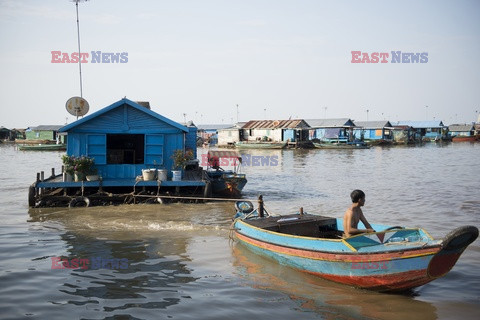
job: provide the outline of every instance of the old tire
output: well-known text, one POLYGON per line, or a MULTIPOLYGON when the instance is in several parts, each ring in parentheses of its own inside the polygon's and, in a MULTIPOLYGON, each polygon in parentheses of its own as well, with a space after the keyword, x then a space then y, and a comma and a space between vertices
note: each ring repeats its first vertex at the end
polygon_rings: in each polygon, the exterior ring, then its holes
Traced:
POLYGON ((69 204, 69 208, 76 207, 89 207, 90 205, 90 200, 86 197, 79 196, 81 197, 77 197, 71 200, 69 204))

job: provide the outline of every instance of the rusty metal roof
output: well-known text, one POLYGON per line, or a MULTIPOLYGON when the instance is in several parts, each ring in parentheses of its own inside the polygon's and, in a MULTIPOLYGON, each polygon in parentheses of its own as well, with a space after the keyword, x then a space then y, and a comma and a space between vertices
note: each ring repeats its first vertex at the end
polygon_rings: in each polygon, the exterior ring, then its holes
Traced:
POLYGON ((244 125, 243 125, 242 129, 279 129, 277 128, 285 129, 292 128, 290 129, 299 128, 308 128, 309 126, 305 121, 300 119, 294 120, 253 120, 249 121, 244 125))

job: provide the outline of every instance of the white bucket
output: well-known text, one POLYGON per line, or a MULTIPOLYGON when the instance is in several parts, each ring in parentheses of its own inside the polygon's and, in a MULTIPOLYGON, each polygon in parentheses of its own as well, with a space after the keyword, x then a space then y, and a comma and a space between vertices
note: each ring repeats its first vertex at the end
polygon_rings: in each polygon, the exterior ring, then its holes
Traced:
POLYGON ((172 181, 181 181, 181 175, 182 171, 180 170, 172 170, 172 181))
POLYGON ((157 172, 157 180, 160 181, 166 181, 168 176, 168 170, 164 169, 158 169, 157 172))
POLYGON ((156 169, 142 169, 142 174, 144 182, 145 181, 149 181, 154 180, 156 171, 156 169))

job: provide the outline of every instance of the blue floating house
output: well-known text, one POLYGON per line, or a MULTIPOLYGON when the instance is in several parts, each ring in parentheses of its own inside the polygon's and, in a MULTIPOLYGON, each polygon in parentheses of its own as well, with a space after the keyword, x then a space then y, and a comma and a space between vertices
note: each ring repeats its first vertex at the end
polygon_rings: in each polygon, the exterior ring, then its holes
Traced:
POLYGON ((188 149, 192 150, 196 159, 196 129, 194 125, 187 127, 165 117, 140 104, 124 98, 115 103, 70 124, 60 128, 59 132, 67 133, 67 154, 71 156, 86 156, 94 158, 96 167, 100 175, 105 179, 133 179, 137 176, 142 174, 142 169, 155 168, 173 169, 172 155, 177 148, 184 151, 188 149))
POLYGON ((414 132, 416 141, 433 141, 443 139, 445 139, 447 134, 447 126, 444 125, 442 121, 399 121, 391 124, 395 127, 410 127, 413 132, 414 132))
POLYGON ((388 143, 393 142, 393 129, 392 124, 388 121, 355 121, 354 135, 356 139, 363 140, 367 142, 376 142, 380 143, 381 142, 388 143))
POLYGON ((328 142, 344 142, 353 141, 353 131, 355 124, 351 119, 345 118, 341 118, 337 119, 309 119, 305 120, 311 128, 309 128, 309 140, 313 140, 317 139, 321 141, 328 142))

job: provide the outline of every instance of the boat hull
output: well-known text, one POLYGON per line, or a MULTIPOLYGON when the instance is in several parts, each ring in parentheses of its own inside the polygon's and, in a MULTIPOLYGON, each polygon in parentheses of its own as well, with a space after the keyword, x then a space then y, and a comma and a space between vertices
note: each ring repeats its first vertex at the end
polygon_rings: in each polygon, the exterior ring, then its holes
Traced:
POLYGON ((452 138, 452 142, 471 142, 480 141, 480 135, 475 135, 473 136, 456 136, 452 138))
POLYGON ((213 194, 217 195, 232 196, 236 196, 240 195, 247 182, 246 175, 244 174, 239 174, 232 171, 207 171, 207 174, 210 180, 212 186, 212 190, 213 194))
POLYGON ((353 143, 349 144, 345 143, 316 143, 314 142, 313 144, 315 148, 322 149, 350 149, 348 150, 355 149, 368 149, 371 147, 364 143, 359 143, 357 144, 353 143))
POLYGON ((43 144, 35 145, 31 144, 33 145, 17 145, 18 150, 23 151, 66 151, 66 145, 64 144, 43 144))
POLYGON ((288 144, 285 142, 277 143, 271 142, 273 143, 265 142, 266 143, 259 142, 255 142, 247 143, 249 142, 241 143, 243 142, 239 142, 235 144, 235 147, 239 149, 283 149, 288 144))
POLYGON ((401 233, 396 231, 375 233, 366 237, 358 236, 347 239, 322 239, 290 235, 263 230, 237 219, 235 223, 235 235, 238 240, 256 253, 272 258, 284 265, 339 283, 377 291, 402 291, 423 285, 448 273, 468 245, 475 240, 478 235, 478 228, 471 229, 463 235, 467 234, 467 239, 459 239, 463 236, 456 235, 442 241, 431 239, 422 229, 401 231, 405 234, 417 232, 424 238, 424 242, 406 244, 385 244, 381 242, 387 238, 395 238, 401 233), (373 237, 377 237, 382 239, 377 246, 385 246, 384 250, 368 251, 377 245, 367 242, 373 237), (453 247, 447 245, 453 241, 461 242, 453 247))

